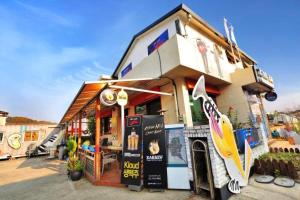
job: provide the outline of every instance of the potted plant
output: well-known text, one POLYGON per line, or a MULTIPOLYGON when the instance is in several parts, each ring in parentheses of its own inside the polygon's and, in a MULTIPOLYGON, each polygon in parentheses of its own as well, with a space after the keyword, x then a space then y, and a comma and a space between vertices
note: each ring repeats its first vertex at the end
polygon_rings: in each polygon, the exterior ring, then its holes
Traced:
POLYGON ((69 176, 72 181, 76 181, 81 179, 83 172, 82 174, 83 169, 83 165, 80 160, 79 160, 77 156, 71 155, 69 155, 69 159, 67 164, 67 168, 69 173, 69 176))
POLYGON ((70 155, 74 155, 76 151, 77 147, 77 143, 74 137, 70 136, 68 139, 67 144, 67 148, 69 156, 70 155))

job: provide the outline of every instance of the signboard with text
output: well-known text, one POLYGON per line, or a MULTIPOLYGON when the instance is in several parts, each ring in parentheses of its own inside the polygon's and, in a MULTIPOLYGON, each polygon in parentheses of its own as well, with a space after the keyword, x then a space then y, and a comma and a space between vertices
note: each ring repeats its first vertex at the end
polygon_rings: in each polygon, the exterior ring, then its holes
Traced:
POLYGON ((144 174, 144 185, 146 188, 157 189, 167 189, 167 171, 166 164, 167 160, 166 153, 165 134, 164 125, 164 120, 163 116, 157 115, 144 115, 143 118, 143 152, 144 174))
POLYGON ((254 67, 254 70, 257 82, 261 83, 271 88, 274 88, 274 85, 273 78, 268 74, 259 68, 258 67, 254 67))
POLYGON ((122 184, 131 185, 135 185, 139 186, 141 183, 141 165, 142 131, 142 120, 141 116, 128 116, 126 119, 126 124, 124 136, 123 154, 122 159, 122 163, 121 182, 122 184))

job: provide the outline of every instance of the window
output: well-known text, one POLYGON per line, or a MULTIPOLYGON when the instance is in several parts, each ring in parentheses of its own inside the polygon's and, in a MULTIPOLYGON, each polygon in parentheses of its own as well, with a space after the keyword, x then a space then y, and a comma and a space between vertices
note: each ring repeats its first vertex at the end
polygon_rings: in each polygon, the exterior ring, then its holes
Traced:
POLYGON ((110 134, 111 130, 111 118, 110 116, 108 117, 101 118, 101 122, 102 134, 110 134))
POLYGON ((145 115, 160 115, 161 105, 160 98, 158 98, 154 100, 143 104, 137 105, 135 108, 135 112, 136 114, 145 115))
POLYGON ((0 143, 3 143, 3 132, 0 132, 0 143))
POLYGON ((38 141, 39 135, 39 131, 26 131, 24 135, 24 141, 38 141))
MULTIPOLYGON (((191 111, 192 115, 193 123, 193 125, 207 125, 209 122, 203 110, 203 105, 202 107, 203 101, 202 97, 195 101, 192 97, 192 91, 189 91, 189 95, 191 111)), ((215 96, 208 94, 213 100, 215 103, 216 101, 216 100, 215 96)))

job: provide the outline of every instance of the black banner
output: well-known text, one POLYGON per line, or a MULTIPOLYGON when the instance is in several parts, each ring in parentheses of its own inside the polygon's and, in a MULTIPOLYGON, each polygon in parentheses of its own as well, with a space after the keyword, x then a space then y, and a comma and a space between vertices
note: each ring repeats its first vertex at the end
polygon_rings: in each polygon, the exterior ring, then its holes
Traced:
POLYGON ((142 135, 142 123, 141 116, 128 116, 130 117, 126 117, 126 123, 124 137, 123 153, 122 160, 122 165, 121 182, 122 184, 131 185, 138 185, 138 187, 141 183, 141 157, 142 135))
POLYGON ((163 116, 155 115, 147 115, 143 117, 143 153, 144 175, 144 185, 146 188, 161 189, 167 189, 167 170, 166 161, 167 163, 166 152, 165 136, 164 125, 164 120, 163 116))

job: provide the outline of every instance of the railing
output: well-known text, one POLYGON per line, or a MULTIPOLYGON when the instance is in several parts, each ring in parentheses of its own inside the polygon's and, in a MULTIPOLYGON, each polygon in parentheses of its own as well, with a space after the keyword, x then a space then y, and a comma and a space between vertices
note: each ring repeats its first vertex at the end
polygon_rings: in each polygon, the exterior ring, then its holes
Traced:
POLYGON ((79 158, 83 164, 84 166, 84 172, 89 174, 90 176, 94 177, 95 175, 95 153, 92 152, 88 150, 84 150, 81 148, 78 149, 79 158))

